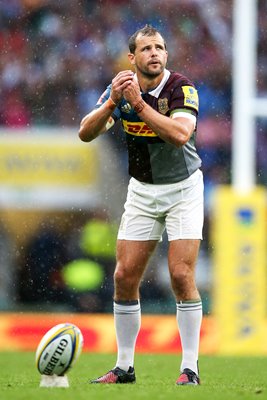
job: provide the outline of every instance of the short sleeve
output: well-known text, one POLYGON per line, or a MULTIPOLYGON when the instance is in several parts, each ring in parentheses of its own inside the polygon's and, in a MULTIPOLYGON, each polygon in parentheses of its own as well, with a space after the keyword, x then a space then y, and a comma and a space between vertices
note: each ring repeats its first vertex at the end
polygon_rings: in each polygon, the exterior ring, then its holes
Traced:
POLYGON ((183 84, 174 88, 171 98, 170 111, 173 111, 177 109, 185 109, 189 110, 193 113, 192 114, 196 115, 198 114, 199 106, 199 102, 198 93, 195 87, 191 85, 187 84, 183 84))

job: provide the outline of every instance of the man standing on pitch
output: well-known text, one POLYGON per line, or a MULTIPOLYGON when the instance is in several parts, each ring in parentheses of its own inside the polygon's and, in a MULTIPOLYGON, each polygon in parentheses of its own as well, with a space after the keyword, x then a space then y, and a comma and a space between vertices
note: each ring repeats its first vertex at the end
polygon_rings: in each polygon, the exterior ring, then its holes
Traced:
POLYGON ((202 316, 202 303, 195 282, 195 269, 203 227, 203 178, 200 170, 201 162, 195 147, 196 123, 198 111, 198 95, 193 83, 186 77, 177 72, 166 70, 167 56, 166 44, 161 34, 148 24, 130 37, 128 58, 135 71, 127 70, 119 72, 98 101, 96 108, 82 119, 79 132, 81 141, 90 142, 111 127, 120 118, 127 139, 130 179, 127 198, 118 234, 117 249, 117 261, 114 277, 114 313, 118 352, 116 366, 104 375, 90 382, 93 383, 135 383, 134 358, 135 345, 141 322, 141 314, 139 296, 139 285, 150 257, 166 228, 169 242, 168 255, 169 272, 177 307, 177 319, 182 345, 182 360, 179 377, 176 382, 179 385, 199 385, 198 361, 199 339, 202 316))

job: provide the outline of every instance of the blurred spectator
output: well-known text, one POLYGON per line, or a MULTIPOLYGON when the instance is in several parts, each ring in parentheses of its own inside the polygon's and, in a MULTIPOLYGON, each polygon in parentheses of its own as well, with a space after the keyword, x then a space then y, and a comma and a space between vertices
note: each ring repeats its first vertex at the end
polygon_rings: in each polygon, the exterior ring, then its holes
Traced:
MULTIPOLYGON (((96 211, 91 215, 71 215, 74 220, 72 225, 61 229, 53 227, 48 218, 41 226, 23 250, 20 262, 20 275, 18 281, 19 300, 24 304, 33 305, 41 310, 45 310, 52 306, 80 312, 103 312, 110 304, 110 298, 113 293, 113 271, 115 263, 115 247, 117 231, 117 226, 109 222, 104 212, 96 211)), ((1 300, 1 286, 0 288, 0 302, 1 300)))
POLYGON ((64 294, 64 286, 60 274, 60 269, 66 262, 65 248, 66 242, 60 232, 47 226, 40 229, 28 243, 23 253, 23 256, 20 262, 21 266, 18 286, 19 298, 23 303, 36 304, 43 304, 44 308, 59 302, 63 303, 65 299, 64 294))
POLYGON ((81 253, 81 257, 74 261, 79 261, 82 270, 87 271, 88 290, 81 290, 76 301, 76 308, 80 311, 100 312, 110 307, 110 299, 113 294, 113 276, 115 264, 116 241, 117 235, 117 225, 111 222, 105 212, 99 210, 99 212, 95 212, 93 216, 81 227, 79 236, 77 238, 77 245, 81 253), (94 284, 90 284, 93 280, 94 284))
POLYGON ((61 275, 64 285, 64 289, 66 297, 66 304, 69 304, 75 311, 82 312, 102 312, 105 308, 105 298, 103 295, 102 290, 106 276, 105 273, 104 266, 99 263, 86 258, 81 258, 70 261, 61 268, 61 275))
POLYGON ((6 93, 6 98, 3 104, 2 109, 1 115, 2 113, 2 122, 7 126, 11 128, 18 128, 22 127, 29 126, 30 122, 30 113, 22 97, 22 95, 18 88, 16 88, 6 93))

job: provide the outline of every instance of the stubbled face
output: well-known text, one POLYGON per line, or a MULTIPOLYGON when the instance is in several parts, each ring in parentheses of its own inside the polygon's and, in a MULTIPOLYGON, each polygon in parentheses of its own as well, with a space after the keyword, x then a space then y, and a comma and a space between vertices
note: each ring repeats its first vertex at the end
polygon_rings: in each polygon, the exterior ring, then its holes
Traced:
POLYGON ((150 78, 154 78, 158 76, 163 73, 165 67, 167 62, 167 58, 168 54, 165 48, 164 41, 161 35, 157 33, 156 35, 152 36, 146 36, 139 34, 136 38, 136 49, 134 54, 130 53, 128 54, 131 64, 135 66, 137 73, 139 72, 143 75, 150 78))

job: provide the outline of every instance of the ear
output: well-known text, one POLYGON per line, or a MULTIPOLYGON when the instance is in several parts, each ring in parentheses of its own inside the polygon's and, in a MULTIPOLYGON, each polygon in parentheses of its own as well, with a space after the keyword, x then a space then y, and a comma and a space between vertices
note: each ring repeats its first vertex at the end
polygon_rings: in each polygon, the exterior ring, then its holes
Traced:
POLYGON ((135 55, 132 53, 128 53, 128 58, 131 64, 134 65, 135 65, 135 55))

